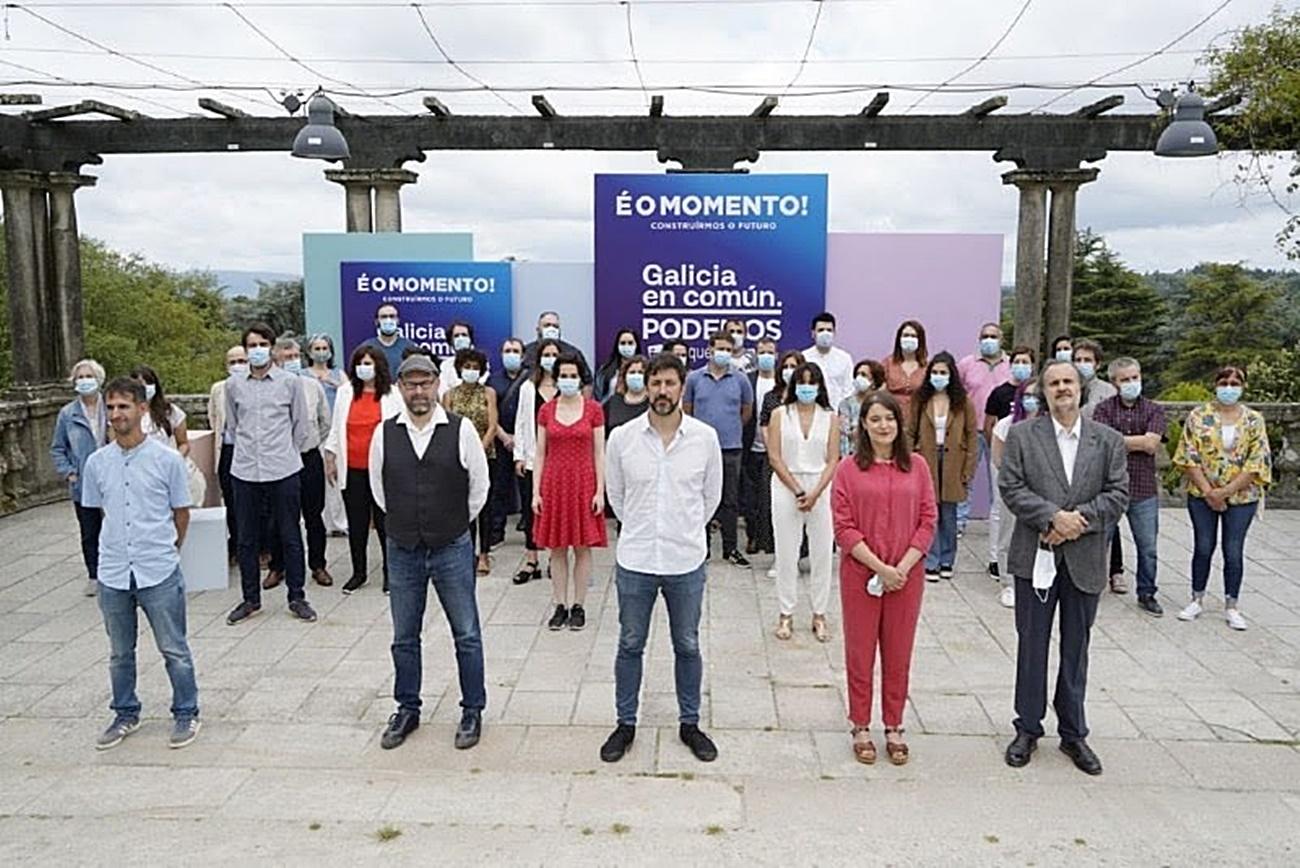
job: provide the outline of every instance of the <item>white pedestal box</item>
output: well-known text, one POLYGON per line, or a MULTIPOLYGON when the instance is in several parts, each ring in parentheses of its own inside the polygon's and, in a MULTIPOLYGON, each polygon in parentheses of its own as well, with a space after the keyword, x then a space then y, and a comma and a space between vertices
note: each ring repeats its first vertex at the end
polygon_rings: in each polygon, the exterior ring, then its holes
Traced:
POLYGON ((181 551, 181 565, 187 592, 195 592, 209 590, 226 590, 229 585, 229 571, 226 544, 226 509, 222 507, 191 509, 189 526, 181 551))

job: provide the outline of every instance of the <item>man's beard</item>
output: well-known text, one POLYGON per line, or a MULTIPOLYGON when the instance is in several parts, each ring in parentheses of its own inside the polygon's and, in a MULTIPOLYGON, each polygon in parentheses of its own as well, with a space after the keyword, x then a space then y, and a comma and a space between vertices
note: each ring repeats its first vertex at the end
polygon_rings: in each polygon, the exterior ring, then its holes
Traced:
POLYGON ((655 414, 661 416, 665 416, 672 415, 677 409, 679 404, 666 397, 660 397, 653 400, 652 404, 652 408, 655 414), (661 404, 667 405, 666 409, 661 409, 661 404))

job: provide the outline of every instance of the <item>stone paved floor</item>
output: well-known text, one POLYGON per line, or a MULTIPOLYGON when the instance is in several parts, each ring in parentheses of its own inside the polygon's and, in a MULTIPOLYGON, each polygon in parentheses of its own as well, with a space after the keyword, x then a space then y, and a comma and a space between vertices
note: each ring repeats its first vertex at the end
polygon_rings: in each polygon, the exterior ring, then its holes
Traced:
MULTIPOLYGON (((808 634, 803 611, 794 642, 774 641, 775 599, 763 557, 752 571, 717 565, 711 571, 702 637, 707 661, 703 717, 722 753, 714 765, 697 764, 676 738, 671 652, 661 608, 648 650, 641 734, 622 764, 603 765, 597 751, 612 721, 612 668, 618 627, 607 551, 598 560, 586 633, 547 632, 548 586, 509 584, 520 548, 499 549, 494 574, 480 582, 490 694, 484 740, 471 752, 450 747, 458 699, 449 637, 439 611, 431 609, 425 654, 426 723, 399 751, 380 751, 377 736, 391 709, 390 625, 378 582, 347 598, 335 588, 308 591, 322 618, 310 626, 289 619, 279 590, 251 623, 229 628, 223 616, 238 598, 235 590, 192 595, 189 630, 199 672, 204 729, 195 745, 177 752, 165 748, 168 686, 150 635, 140 637, 140 689, 146 725, 117 749, 98 754, 92 741, 109 718, 105 636, 94 600, 85 597, 72 510, 64 503, 0 520, 0 864, 158 861, 182 854, 203 863, 253 858, 286 863, 347 864, 385 860, 520 863, 952 863, 1296 864, 1300 837, 1300 572, 1290 546, 1300 533, 1300 513, 1266 512, 1251 533, 1243 608, 1252 630, 1236 635, 1224 626, 1217 596, 1200 623, 1184 624, 1171 617, 1186 595, 1190 532, 1184 512, 1163 513, 1160 574, 1169 615, 1156 622, 1136 610, 1130 597, 1104 596, 1093 639, 1089 715, 1105 775, 1085 778, 1046 739, 1029 768, 1012 771, 1000 759, 1010 729, 1014 628, 984 571, 985 528, 976 521, 963 541, 957 579, 927 587, 907 714, 913 760, 906 768, 858 766, 848 750, 840 640, 822 647, 808 634)), ((330 540, 333 573, 346 578, 346 542, 330 540)))

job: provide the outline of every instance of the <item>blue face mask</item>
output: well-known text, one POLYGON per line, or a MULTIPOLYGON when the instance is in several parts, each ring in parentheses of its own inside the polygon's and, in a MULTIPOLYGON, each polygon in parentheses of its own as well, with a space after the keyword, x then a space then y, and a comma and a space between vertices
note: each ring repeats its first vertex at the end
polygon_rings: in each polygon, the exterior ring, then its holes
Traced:
POLYGON ((77 394, 82 395, 88 395, 96 393, 99 387, 98 382, 94 377, 78 377, 74 383, 74 388, 77 394))
POLYGON ((1072 361, 1072 350, 1068 349, 1060 349, 1055 354, 1055 360, 1063 362, 1068 362, 1072 361))
POLYGON ((1022 408, 1027 416, 1031 416, 1036 415, 1039 409, 1039 401, 1036 396, 1027 394, 1022 397, 1022 408))
POLYGON ((552 371, 557 357, 553 356, 543 356, 539 359, 542 369, 548 372, 552 371))
POLYGON ((517 352, 503 352, 501 357, 504 368, 508 371, 512 372, 516 371, 521 367, 522 361, 522 356, 517 352))
POLYGON ((468 335, 458 335, 453 337, 452 344, 453 348, 457 351, 459 351, 471 348, 472 342, 468 335))
POLYGON ((396 333, 398 329, 398 319, 386 317, 379 320, 379 330, 383 335, 390 336, 396 333))
POLYGON ((1075 364, 1081 377, 1085 381, 1089 381, 1095 377, 1095 365, 1092 363, 1081 363, 1083 362, 1075 364))
POLYGON ((471 385, 479 383, 481 372, 477 369, 466 369, 461 372, 461 378, 463 382, 471 385))
POLYGON ((282 366, 283 370, 290 373, 297 373, 301 372, 302 366, 301 359, 288 359, 290 360, 285 360, 282 366))
POLYGON ((796 385, 795 390, 796 397, 799 402, 803 404, 809 404, 814 402, 818 395, 818 386, 814 384, 802 383, 796 385))
POLYGON ((269 347, 263 346, 257 346, 247 350, 247 354, 249 363, 252 367, 259 368, 265 367, 270 361, 271 352, 269 347))
POLYGON ((834 332, 831 330, 819 330, 816 334, 816 346, 822 349, 828 349, 832 347, 834 343, 834 332))
POLYGON ((730 367, 732 358, 732 353, 724 349, 715 349, 712 353, 712 361, 714 365, 725 368, 730 367))
POLYGON ((1129 381, 1124 383, 1119 386, 1119 392, 1122 398, 1126 401, 1136 401, 1142 392, 1142 383, 1140 379, 1135 381, 1129 381))
POLYGON ((757 357, 757 364, 760 371, 770 371, 774 370, 776 361, 776 355, 771 353, 760 353, 757 357))
POLYGON ((638 372, 631 372, 627 374, 625 382, 628 391, 633 392, 640 392, 644 390, 645 374, 638 372))
POLYGON ((572 377, 562 377, 557 379, 557 387, 561 395, 568 397, 576 396, 580 388, 580 379, 572 377))
POLYGON ((1021 383, 1028 379, 1032 374, 1032 365, 1025 363, 1016 363, 1011 366, 1012 381, 1016 383, 1021 383))
POLYGON ((905 335, 900 337, 899 341, 900 349, 905 352, 911 353, 916 352, 919 348, 919 338, 915 336, 909 336, 905 335))
POLYGON ((979 340, 979 348, 981 355, 987 358, 992 358, 998 354, 1001 346, 1000 341, 996 338, 986 337, 979 340))
POLYGON ((1241 399, 1243 392, 1243 388, 1239 386, 1224 385, 1216 387, 1216 397, 1219 403, 1228 406, 1235 405, 1241 399))
POLYGON ((636 347, 634 343, 618 343, 618 352, 622 358, 631 358, 636 352, 636 347))
POLYGON ((938 392, 946 391, 950 381, 950 375, 932 373, 929 378, 930 383, 934 390, 938 392))

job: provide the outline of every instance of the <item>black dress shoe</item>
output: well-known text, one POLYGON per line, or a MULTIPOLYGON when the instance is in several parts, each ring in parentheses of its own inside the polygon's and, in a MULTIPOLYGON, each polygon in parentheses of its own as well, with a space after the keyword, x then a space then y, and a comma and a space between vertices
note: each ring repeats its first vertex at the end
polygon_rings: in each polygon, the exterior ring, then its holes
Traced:
POLYGON ((1036 750, 1037 738, 1022 732, 1018 732, 1014 739, 1008 746, 1005 753, 1005 761, 1009 766, 1018 768, 1026 766, 1030 761, 1032 753, 1036 750))
POLYGON ((636 729, 634 725, 619 724, 607 739, 600 749, 601 760, 605 762, 616 762, 621 759, 634 741, 636 729))
POLYGON ((1164 613, 1163 609, 1156 599, 1154 595, 1150 596, 1138 596, 1137 607, 1155 617, 1161 617, 1164 613))
POLYGON ((481 714, 480 710, 465 709, 455 734, 454 745, 457 750, 464 750, 474 747, 480 740, 482 728, 481 714))
POLYGON ((391 750, 401 745, 409 734, 419 727, 419 716, 417 712, 407 709, 400 709, 391 716, 381 738, 381 747, 386 750, 391 750))
POLYGON ((681 724, 679 728, 679 736, 682 742, 688 746, 696 758, 703 762, 713 762, 717 757, 717 749, 713 741, 694 724, 681 724))
POLYGON ((1100 760, 1083 739, 1071 740, 1063 739, 1060 743, 1060 750, 1070 757, 1076 767, 1087 774, 1095 776, 1102 773, 1102 765, 1100 760))

